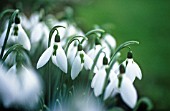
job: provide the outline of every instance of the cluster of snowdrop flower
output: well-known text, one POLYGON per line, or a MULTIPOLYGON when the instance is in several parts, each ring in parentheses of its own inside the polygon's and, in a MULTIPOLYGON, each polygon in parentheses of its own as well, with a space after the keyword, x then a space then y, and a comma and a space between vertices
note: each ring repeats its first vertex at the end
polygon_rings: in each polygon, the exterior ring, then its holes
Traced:
MULTIPOLYGON (((100 98, 103 102, 110 98, 114 98, 116 94, 120 94, 123 101, 128 107, 133 109, 137 102, 137 92, 133 84, 136 77, 142 80, 142 73, 137 63, 133 59, 133 55, 132 51, 128 51, 127 58, 123 63, 119 63, 117 58, 120 57, 120 50, 132 44, 137 44, 137 41, 129 41, 122 44, 116 50, 116 39, 110 34, 101 29, 95 29, 85 33, 74 23, 67 20, 60 21, 51 15, 45 17, 43 13, 33 13, 29 19, 22 13, 21 15, 18 10, 15 10, 9 20, 7 20, 2 34, 0 38, 1 56, 0 71, 2 72, 0 75, 0 96, 2 102, 5 107, 17 106, 27 107, 31 108, 40 103, 40 108, 46 110, 54 106, 56 102, 52 103, 48 102, 51 100, 56 100, 59 105, 63 104, 59 98, 63 97, 60 95, 55 98, 58 93, 62 91, 62 86, 68 85, 66 89, 70 95, 74 95, 74 89, 74 81, 79 81, 76 79, 84 79, 82 78, 77 78, 85 71, 86 81, 89 89, 93 89, 92 93, 96 97, 100 98), (63 81, 58 82, 59 86, 55 84, 52 72, 56 77, 63 81), (52 71, 50 68, 45 66, 51 64, 55 66, 52 71), (47 90, 43 90, 42 82, 49 84, 43 87, 47 90), (89 43, 89 37, 94 37, 93 41, 89 43), (48 76, 43 77, 38 74, 38 72, 48 76), (62 77, 69 76, 66 77, 68 82, 64 81, 62 77), (35 59, 38 54, 38 59, 35 61, 30 61, 35 59), (54 83, 54 89, 52 89, 52 83, 54 83), (44 70, 48 68, 48 72, 44 70), (69 90, 71 86, 73 90, 69 90), (47 95, 49 99, 45 99, 47 95), (52 91, 57 93, 50 92, 52 91), (60 76, 56 76, 60 74, 60 76), (54 96, 50 95, 54 94, 54 96)), ((76 83, 81 85, 81 82, 76 83)))

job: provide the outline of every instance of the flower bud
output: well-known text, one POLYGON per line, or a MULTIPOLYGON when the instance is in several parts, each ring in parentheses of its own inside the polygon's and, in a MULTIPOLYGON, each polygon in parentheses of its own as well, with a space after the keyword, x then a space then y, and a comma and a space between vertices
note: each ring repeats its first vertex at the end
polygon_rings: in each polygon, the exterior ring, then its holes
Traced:
POLYGON ((108 65, 108 60, 106 56, 104 56, 103 59, 103 65, 108 65))
POLYGON ((55 42, 60 42, 60 37, 57 33, 55 37, 55 42))
POLYGON ((83 47, 82 49, 82 44, 78 44, 78 51, 82 51, 83 47))
POLYGON ((129 51, 127 54, 127 58, 130 59, 134 58, 133 57, 132 51, 129 51))
POLYGON ((20 24, 20 19, 17 15, 15 18, 15 22, 14 20, 15 24, 20 24))
POLYGON ((119 67, 120 74, 124 74, 125 72, 125 68, 123 64, 122 63, 119 67))
POLYGON ((99 38, 96 37, 95 40, 95 45, 101 45, 101 43, 99 39, 99 38))

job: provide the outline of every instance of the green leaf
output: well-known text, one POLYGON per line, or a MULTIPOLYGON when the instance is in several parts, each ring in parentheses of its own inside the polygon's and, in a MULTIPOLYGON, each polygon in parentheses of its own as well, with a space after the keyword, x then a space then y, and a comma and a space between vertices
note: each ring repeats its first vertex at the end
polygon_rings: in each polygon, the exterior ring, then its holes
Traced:
POLYGON ((145 97, 141 98, 140 98, 135 107, 133 111, 137 111, 141 104, 143 103, 147 105, 147 109, 145 110, 149 111, 153 109, 153 104, 149 98, 145 97))

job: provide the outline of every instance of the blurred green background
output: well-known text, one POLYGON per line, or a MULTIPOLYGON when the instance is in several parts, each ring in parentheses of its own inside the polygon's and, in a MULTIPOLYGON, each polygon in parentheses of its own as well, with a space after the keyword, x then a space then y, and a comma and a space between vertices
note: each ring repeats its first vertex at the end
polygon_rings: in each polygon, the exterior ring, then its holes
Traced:
MULTIPOLYGON (((134 58, 139 65, 141 66, 143 75, 142 81, 136 79, 135 84, 140 97, 149 97, 153 101, 154 105, 154 110, 168 110, 170 105, 170 93, 169 95, 170 89, 170 73, 169 75, 170 70, 169 66, 170 60, 170 47, 169 43, 170 39, 170 0, 62 0, 45 0, 2 0, 0 3, 0 11, 10 7, 15 8, 15 4, 19 7, 25 9, 24 12, 29 13, 31 5, 36 10, 44 7, 45 8, 52 12, 55 13, 63 9, 64 6, 70 6, 74 8, 75 14, 75 19, 79 26, 80 26, 87 31, 92 29, 95 24, 99 25, 103 27, 115 37, 118 45, 126 41, 131 40, 136 40, 140 42, 140 45, 136 45, 131 47, 134 53, 134 58), (21 2, 24 2, 22 7, 21 2)), ((122 51, 121 62, 126 58, 126 54, 127 50, 126 49, 122 51)))
MULTIPOLYGON (((136 79, 135 84, 137 89, 140 96, 147 96, 153 101, 155 110, 165 110, 169 109, 170 104, 169 99, 170 101, 170 70, 169 65, 170 61, 169 57, 170 57, 170 11, 170 0, 95 0, 92 2, 84 3, 80 5, 76 5, 75 8, 77 20, 81 21, 83 25, 86 29, 92 29, 92 26, 96 24, 103 26, 110 27, 110 31, 117 41, 118 45, 128 40, 138 40, 140 43, 140 45, 131 47, 134 53, 134 59, 138 62, 142 69, 143 77, 142 81, 136 79)), ((123 60, 126 55, 122 54, 123 60)), ((123 52, 127 52, 125 49, 123 52)))

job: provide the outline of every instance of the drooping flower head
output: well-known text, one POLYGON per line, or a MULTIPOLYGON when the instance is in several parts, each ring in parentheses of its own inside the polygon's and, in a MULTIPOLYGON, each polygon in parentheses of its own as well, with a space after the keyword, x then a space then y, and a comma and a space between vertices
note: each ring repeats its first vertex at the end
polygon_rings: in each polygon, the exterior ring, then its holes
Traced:
POLYGON ((51 38, 51 43, 49 47, 49 48, 46 49, 39 59, 37 65, 37 69, 43 66, 48 62, 50 58, 52 58, 52 62, 64 72, 67 73, 67 60, 66 55, 60 43, 60 36, 57 34, 59 33, 55 34, 55 35, 54 37, 54 33, 52 39, 51 38))
POLYGON ((84 52, 82 48, 82 44, 80 43, 79 42, 77 49, 77 54, 73 62, 71 70, 71 78, 74 79, 76 78, 82 69, 83 67, 84 66, 86 70, 90 70, 93 64, 93 60, 84 52))
POLYGON ((133 56, 132 51, 129 51, 127 55, 127 59, 122 63, 126 66, 126 72, 125 72, 127 77, 133 82, 134 81, 136 77, 141 80, 142 79, 142 75, 141 70, 137 63, 133 60, 133 56))
POLYGON ((106 79, 106 74, 107 76, 106 69, 108 66, 108 60, 105 55, 103 58, 103 66, 101 66, 94 76, 92 80, 91 87, 94 88, 94 93, 96 97, 101 95, 102 94, 106 79))

